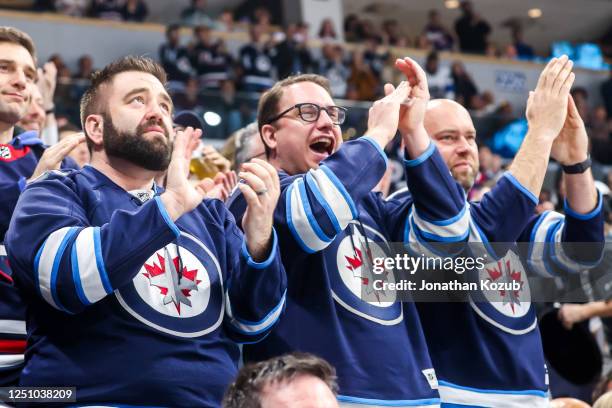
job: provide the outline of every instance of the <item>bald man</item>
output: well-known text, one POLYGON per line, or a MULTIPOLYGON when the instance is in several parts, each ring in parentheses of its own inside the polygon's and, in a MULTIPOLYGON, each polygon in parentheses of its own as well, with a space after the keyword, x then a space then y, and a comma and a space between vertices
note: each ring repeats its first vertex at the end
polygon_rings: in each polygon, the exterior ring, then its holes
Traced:
MULTIPOLYGON (((540 335, 525 273, 526 268, 545 277, 562 272, 576 272, 592 264, 593 259, 572 259, 560 246, 544 252, 543 246, 530 244, 528 251, 511 243, 518 242, 603 242, 602 201, 595 188, 587 152, 587 134, 569 92, 574 78, 571 61, 564 57, 551 61, 542 72, 535 91, 530 93, 527 105, 528 132, 510 168, 480 202, 470 204, 467 237, 469 244, 463 255, 475 257, 484 255, 488 263, 478 274, 478 279, 496 282, 520 281, 521 291, 502 291, 473 292, 465 303, 421 303, 417 306, 438 380, 442 406, 458 406, 507 408, 548 406, 548 382, 540 335), (535 209, 550 157, 555 158, 564 168, 567 193, 565 216, 549 211, 536 216, 535 209), (499 244, 493 249, 489 243, 507 243, 501 248, 499 244), (487 249, 481 253, 477 247, 487 249)), ((434 100, 428 104, 424 125, 455 179, 468 191, 473 185, 479 166, 475 129, 468 112, 461 105, 449 100, 434 100)), ((390 198, 394 201, 401 193, 390 198)))

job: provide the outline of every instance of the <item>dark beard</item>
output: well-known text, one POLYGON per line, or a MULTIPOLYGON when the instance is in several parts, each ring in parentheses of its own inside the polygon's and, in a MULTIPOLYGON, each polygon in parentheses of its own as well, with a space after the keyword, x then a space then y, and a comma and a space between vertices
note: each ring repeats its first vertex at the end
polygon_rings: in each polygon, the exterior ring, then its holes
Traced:
POLYGON ((109 157, 113 157, 125 160, 144 169, 154 171, 165 171, 170 163, 171 153, 172 150, 169 139, 169 131, 163 123, 158 123, 155 121, 150 121, 138 126, 134 132, 119 132, 115 127, 109 114, 102 114, 104 120, 103 133, 104 131, 103 144, 106 153, 109 157), (160 126, 163 130, 167 141, 163 142, 156 138, 151 140, 144 137, 145 129, 152 125, 160 126))

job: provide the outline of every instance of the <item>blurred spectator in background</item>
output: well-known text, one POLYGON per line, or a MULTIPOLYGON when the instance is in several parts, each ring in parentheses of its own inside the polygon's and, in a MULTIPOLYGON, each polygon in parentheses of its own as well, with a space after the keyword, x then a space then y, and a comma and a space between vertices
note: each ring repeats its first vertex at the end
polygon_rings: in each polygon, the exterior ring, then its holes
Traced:
POLYGON ((72 76, 76 80, 85 80, 89 84, 90 79, 95 70, 93 66, 93 58, 89 55, 86 54, 79 57, 77 64, 77 72, 72 76))
POLYGON ((272 86, 274 82, 273 77, 272 51, 273 45, 271 41, 264 37, 263 27, 258 25, 251 25, 249 28, 250 42, 242 47, 239 52, 239 62, 241 70, 241 90, 248 92, 263 92, 272 86))
POLYGON ((279 408, 303 406, 308 407, 333 408, 339 406, 336 399, 337 387, 335 369, 324 360, 311 354, 301 353, 292 353, 245 366, 240 370, 236 379, 227 389, 222 404, 223 408, 247 408, 254 407, 279 408))
POLYGON ((233 10, 225 9, 218 18, 217 23, 217 30, 224 32, 230 32, 234 31, 235 27, 234 15, 232 11, 233 10))
POLYGON ((148 8, 144 0, 125 0, 125 3, 121 9, 121 13, 123 21, 140 22, 144 22, 148 14, 148 8))
POLYGON ((522 27, 518 26, 512 29, 512 38, 513 42, 512 44, 516 52, 517 58, 521 60, 532 60, 535 56, 535 54, 532 46, 528 45, 523 38, 523 32, 522 27))
POLYGON ((32 130, 38 132, 40 139, 40 134, 44 128, 45 118, 45 111, 43 107, 43 101, 42 96, 38 87, 34 86, 31 93, 31 100, 28 111, 26 113, 16 125, 21 128, 28 131, 32 130))
POLYGON ((364 101, 371 101, 375 99, 379 92, 380 82, 377 76, 373 71, 370 65, 365 62, 363 51, 356 49, 352 53, 352 60, 350 68, 350 75, 347 80, 347 84, 348 88, 353 90, 356 94, 348 96, 352 99, 364 101))
POLYGON ((232 73, 233 61, 232 56, 228 53, 222 40, 212 38, 212 28, 205 26, 199 26, 194 29, 194 43, 190 50, 190 59, 191 63, 198 75, 200 86, 210 89, 218 89, 221 82, 230 79, 232 73))
MULTIPOLYGON (((75 162, 82 168, 85 165, 89 163, 90 159, 90 153, 88 148, 86 144, 81 143, 67 155, 76 161, 75 162)), ((63 139, 72 135, 80 132, 80 129, 74 125, 69 123, 59 128, 59 140, 63 140, 63 139)))
POLYGON ((122 21, 122 14, 123 0, 92 0, 90 12, 90 16, 96 18, 107 20, 118 21, 122 21))
POLYGON ((59 13, 70 16, 75 17, 81 17, 85 16, 88 10, 89 4, 89 0, 55 0, 55 10, 59 13))
POLYGON ((598 106, 594 111, 591 119, 589 135, 591 144, 591 154, 594 159, 603 164, 612 164, 612 122, 608 117, 605 108, 602 106, 598 106))
POLYGON ((428 18, 429 18, 427 23, 423 29, 421 36, 432 49, 438 51, 453 51, 454 41, 451 33, 441 22, 439 11, 435 9, 429 10, 428 18))
POLYGON ((323 40, 335 40, 337 39, 337 35, 334 26, 333 22, 331 19, 327 18, 322 21, 321 24, 318 34, 318 38, 319 38, 323 40))
POLYGON ((609 77, 606 81, 602 83, 600 89, 601 95, 607 114, 608 118, 612 118, 612 69, 611 67, 609 77))
POLYGON ((347 82, 351 72, 344 62, 344 51, 342 46, 328 43, 323 45, 321 51, 321 58, 319 62, 319 66, 318 73, 328 79, 330 83, 331 92, 333 97, 344 98, 347 91, 347 82))
POLYGON ((186 48, 180 45, 180 25, 169 25, 166 30, 166 42, 160 46, 159 52, 159 56, 161 64, 168 76, 168 85, 169 89, 182 89, 181 83, 185 82, 195 74, 190 62, 188 52, 186 48))
POLYGON ((275 34, 275 45, 273 51, 273 61, 277 70, 277 75, 279 80, 283 79, 293 74, 311 72, 314 61, 305 41, 302 30, 296 24, 290 24, 285 28, 284 33, 279 33, 275 34))
POLYGON ((190 111, 197 111, 201 114, 203 114, 201 106, 201 101, 199 97, 199 84, 197 78, 189 78, 185 84, 184 88, 180 91, 174 93, 172 97, 175 107, 175 111, 181 111, 185 110, 190 111))
POLYGON ((449 66, 440 66, 438 55, 436 51, 432 51, 427 55, 424 68, 429 86, 429 92, 432 99, 442 98, 453 99, 455 95, 453 79, 449 66))
POLYGON ((473 96, 478 94, 478 89, 471 77, 467 72, 464 65, 461 61, 454 61, 451 66, 451 76, 453 83, 453 87, 455 95, 455 100, 462 105, 469 109, 469 103, 472 99, 473 96))
POLYGON ((233 169, 239 170, 242 164, 256 158, 266 160, 264 145, 259 134, 259 130, 256 122, 253 122, 231 134, 233 135, 235 148, 234 155, 233 169))
POLYGON ((360 23, 358 17, 354 14, 350 14, 344 18, 344 35, 345 41, 350 42, 355 42, 361 39, 360 27, 360 23))
POLYGON ((181 25, 196 27, 201 26, 214 27, 215 23, 209 16, 206 10, 206 0, 191 0, 191 5, 181 11, 180 18, 181 25))
POLYGON ((386 45, 393 46, 403 47, 407 46, 405 37, 400 33, 399 25, 396 19, 388 19, 383 22, 382 27, 382 43, 386 45))
POLYGON ((266 7, 262 6, 255 7, 253 14, 253 18, 254 20, 252 24, 258 26, 262 33, 267 33, 272 31, 271 29, 272 19, 270 11, 266 7))
POLYGON ((455 23, 455 30, 459 40, 459 45, 460 51, 465 53, 484 54, 487 48, 487 38, 491 30, 489 24, 484 20, 473 9, 471 1, 463 1, 461 4, 463 14, 455 23))
POLYGON ((389 57, 390 52, 383 47, 379 47, 379 40, 375 37, 370 36, 365 39, 364 43, 363 60, 370 67, 372 72, 380 82, 382 76, 382 72, 389 57))

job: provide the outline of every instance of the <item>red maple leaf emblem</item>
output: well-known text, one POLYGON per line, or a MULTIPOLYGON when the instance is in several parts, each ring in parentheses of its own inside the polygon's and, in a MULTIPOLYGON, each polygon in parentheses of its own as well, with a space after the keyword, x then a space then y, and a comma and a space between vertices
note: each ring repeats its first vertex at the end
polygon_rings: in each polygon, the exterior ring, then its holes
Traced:
MULTIPOLYGON (((158 263, 154 262, 150 265, 146 263, 144 265, 145 270, 142 274, 149 279, 150 284, 159 289, 161 295, 167 298, 169 294, 172 284, 172 279, 168 279, 166 268, 165 258, 157 252, 158 263)), ((179 283, 176 287, 172 288, 176 293, 177 289, 183 296, 177 296, 170 294, 170 299, 175 306, 179 315, 181 303, 185 303, 190 305, 188 300, 184 302, 183 297, 187 298, 191 296, 191 290, 197 290, 197 285, 202 281, 197 279, 197 269, 190 270, 183 264, 179 283)), ((179 256, 171 258, 175 271, 179 271, 181 268, 179 256)))

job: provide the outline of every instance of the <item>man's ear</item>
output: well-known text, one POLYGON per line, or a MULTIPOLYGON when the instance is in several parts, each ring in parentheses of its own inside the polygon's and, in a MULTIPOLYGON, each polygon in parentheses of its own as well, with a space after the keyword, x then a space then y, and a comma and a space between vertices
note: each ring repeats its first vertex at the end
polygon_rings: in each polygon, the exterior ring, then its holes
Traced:
POLYGON ((104 120, 102 115, 92 114, 86 117, 84 126, 84 130, 87 138, 91 140, 94 146, 99 147, 103 146, 103 136, 104 120))
POLYGON ((275 127, 270 124, 265 124, 261 129, 260 133, 264 144, 270 150, 276 150, 277 144, 277 140, 276 131, 275 127))

